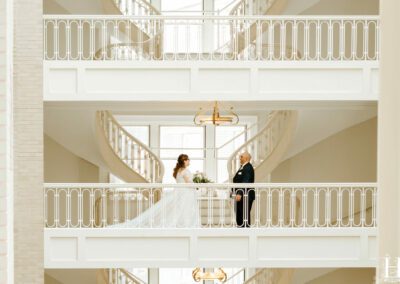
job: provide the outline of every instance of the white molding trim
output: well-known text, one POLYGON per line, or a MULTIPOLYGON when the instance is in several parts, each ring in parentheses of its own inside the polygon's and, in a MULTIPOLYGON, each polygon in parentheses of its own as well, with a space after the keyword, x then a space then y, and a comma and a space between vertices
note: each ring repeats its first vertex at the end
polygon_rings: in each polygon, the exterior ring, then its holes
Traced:
POLYGON ((45 268, 108 268, 131 267, 217 267, 221 266, 230 267, 268 267, 272 268, 287 267, 299 268, 310 267, 375 267, 377 263, 376 259, 377 247, 377 228, 292 228, 244 229, 190 229, 186 230, 178 229, 114 229, 45 229, 45 268))
POLYGON ((214 62, 206 61, 167 61, 159 62, 153 61, 143 62, 109 61, 100 62, 92 61, 44 61, 44 102, 69 101, 211 101, 218 100, 245 101, 378 101, 379 61, 353 61, 331 62, 322 61, 304 62, 293 62, 285 61, 273 62, 251 61, 238 62, 218 61, 214 62))

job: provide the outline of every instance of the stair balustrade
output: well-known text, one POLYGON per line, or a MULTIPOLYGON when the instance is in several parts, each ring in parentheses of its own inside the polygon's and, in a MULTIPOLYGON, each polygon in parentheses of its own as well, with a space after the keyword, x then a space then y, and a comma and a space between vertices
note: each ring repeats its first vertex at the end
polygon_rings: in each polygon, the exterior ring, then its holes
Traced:
POLYGON ((243 284, 243 281, 245 272, 245 268, 243 268, 241 269, 232 275, 222 283, 226 284, 243 284))
POLYGON ((265 15, 270 7, 278 0, 241 0, 234 6, 230 12, 231 17, 232 16, 236 16, 255 15, 265 15))
POLYGON ((268 164, 267 170, 263 170, 262 174, 264 178, 280 163, 285 151, 291 140, 291 136, 295 130, 297 119, 297 111, 274 111, 269 114, 269 117, 264 128, 260 130, 257 134, 246 142, 235 151, 232 154, 228 160, 228 172, 231 179, 240 167, 240 154, 246 151, 252 156, 252 164, 256 171, 263 164, 268 164), (284 149, 277 149, 280 147, 284 149))
MULTIPOLYGON (((96 120, 99 137, 104 137, 107 142, 101 147, 104 159, 110 161, 111 168, 114 163, 122 162, 127 168, 128 173, 121 177, 128 182, 129 180, 133 181, 132 178, 124 178, 129 174, 129 170, 135 174, 139 175, 142 179, 141 182, 145 181, 154 183, 161 182, 164 174, 164 167, 162 162, 158 156, 151 151, 152 150, 133 136, 133 135, 126 131, 124 127, 120 125, 110 112, 106 111, 98 111, 96 120), (111 150, 116 157, 112 157, 109 150, 111 150)), ((114 172, 118 176, 118 170, 114 172)))
POLYGON ((148 283, 144 281, 125 269, 117 269, 114 268, 110 269, 105 269, 103 272, 105 283, 103 284, 146 284, 148 283))

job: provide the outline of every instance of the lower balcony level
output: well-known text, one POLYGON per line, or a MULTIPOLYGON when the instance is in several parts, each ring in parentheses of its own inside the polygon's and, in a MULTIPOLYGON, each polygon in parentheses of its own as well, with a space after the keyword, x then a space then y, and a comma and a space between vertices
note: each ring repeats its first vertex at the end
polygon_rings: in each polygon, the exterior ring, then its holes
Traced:
POLYGON ((377 263, 376 184, 242 184, 240 189, 237 184, 203 184, 183 185, 151 184, 45 184, 45 268, 103 268, 138 267, 300 267, 375 267, 377 263), (233 198, 242 191, 244 208, 251 204, 251 213, 241 215, 243 222, 251 220, 249 227, 238 227, 238 204, 233 198), (198 221, 180 222, 183 217, 190 215, 198 221), (255 201, 249 203, 254 193, 255 201), (193 198, 183 200, 182 196, 193 198))

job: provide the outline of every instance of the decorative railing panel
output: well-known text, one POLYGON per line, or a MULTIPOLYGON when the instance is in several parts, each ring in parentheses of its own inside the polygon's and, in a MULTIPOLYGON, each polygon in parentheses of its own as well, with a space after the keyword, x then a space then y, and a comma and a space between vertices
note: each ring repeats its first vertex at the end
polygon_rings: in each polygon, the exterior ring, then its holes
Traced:
POLYGON ((97 114, 97 122, 100 126, 102 130, 102 133, 107 139, 109 146, 121 161, 131 169, 149 182, 161 182, 164 174, 164 167, 162 162, 159 157, 155 154, 145 145, 124 129, 116 120, 110 112, 106 111, 99 111, 97 114))
POLYGON ((44 60, 213 60, 318 61, 379 60, 379 19, 375 16, 162 16, 158 15, 140 16, 48 16, 44 16, 44 60), (132 23, 141 28, 133 29, 132 23), (143 31, 150 35, 145 37, 143 31))
MULTIPOLYGON (((255 193, 255 200, 253 204, 251 216, 251 228, 301 228, 324 227, 377 227, 376 219, 377 191, 376 184, 223 184, 46 184, 44 190, 45 216, 45 228, 102 228, 116 226, 124 227, 124 222, 136 219, 136 228, 171 228, 172 220, 167 220, 166 215, 171 216, 167 210, 181 210, 182 204, 172 202, 167 205, 161 201, 171 199, 171 195, 176 197, 188 190, 196 189, 195 199, 194 203, 201 220, 199 227, 206 228, 236 228, 234 192, 242 192, 245 205, 252 191, 255 193), (141 216, 148 216, 154 206, 161 206, 163 215, 157 215, 143 226, 140 222, 141 216), (161 196, 160 201, 156 201, 156 196, 161 196)), ((249 216, 244 212, 243 220, 248 220, 249 216)))

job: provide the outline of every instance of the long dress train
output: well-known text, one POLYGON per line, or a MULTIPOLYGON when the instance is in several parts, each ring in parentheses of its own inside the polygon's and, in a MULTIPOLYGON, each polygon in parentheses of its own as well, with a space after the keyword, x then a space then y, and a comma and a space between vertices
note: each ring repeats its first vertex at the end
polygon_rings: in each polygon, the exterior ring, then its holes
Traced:
MULTIPOLYGON (((151 207, 138 215, 134 219, 110 226, 110 227, 133 228, 161 228, 165 227, 172 228, 191 228, 200 227, 200 223, 198 199, 198 193, 196 189, 192 188, 174 188, 167 192, 163 192, 163 195, 161 199, 151 207)), ((186 183, 184 178, 192 180, 192 175, 188 168, 178 173, 176 180, 178 184, 186 183)))

